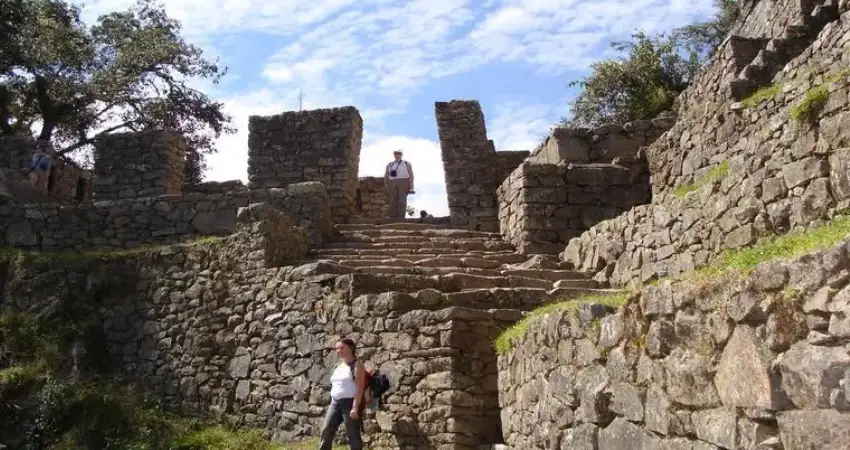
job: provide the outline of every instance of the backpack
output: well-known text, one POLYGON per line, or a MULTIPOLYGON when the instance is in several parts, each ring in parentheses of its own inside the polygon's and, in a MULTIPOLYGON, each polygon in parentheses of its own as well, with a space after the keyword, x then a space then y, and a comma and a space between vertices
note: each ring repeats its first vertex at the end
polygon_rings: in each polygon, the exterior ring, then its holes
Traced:
MULTIPOLYGON (((390 381, 386 375, 377 370, 371 372, 364 367, 366 374, 366 389, 364 393, 363 409, 365 405, 373 401, 377 401, 377 408, 380 410, 383 404, 382 397, 391 387, 390 381)), ((349 364, 353 380, 355 376, 356 359, 349 364)))

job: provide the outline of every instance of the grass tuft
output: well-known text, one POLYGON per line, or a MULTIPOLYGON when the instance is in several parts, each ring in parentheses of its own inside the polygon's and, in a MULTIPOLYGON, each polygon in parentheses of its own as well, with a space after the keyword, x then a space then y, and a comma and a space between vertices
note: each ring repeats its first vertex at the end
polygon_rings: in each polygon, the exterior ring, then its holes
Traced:
POLYGON ((724 161, 723 163, 711 169, 702 177, 697 181, 693 183, 686 183, 678 186, 673 190, 674 195, 680 198, 685 197, 688 193, 696 191, 704 186, 724 177, 728 175, 730 167, 728 161, 724 161))
POLYGON ((742 101, 742 105, 746 108, 752 108, 764 102, 774 98, 776 96, 782 91, 782 86, 775 84, 765 86, 760 88, 744 99, 742 101))
POLYGON ((628 291, 608 294, 600 294, 586 295, 573 299, 549 303, 531 311, 522 319, 511 327, 502 332, 494 341, 494 346, 497 354, 502 355, 511 350, 515 344, 527 331, 530 325, 540 318, 549 314, 565 311, 574 311, 579 306, 583 304, 599 304, 609 306, 613 308, 618 308, 626 304, 632 293, 628 291))
POLYGON ((827 100, 829 96, 828 84, 824 84, 812 88, 807 91, 800 102, 789 109, 789 113, 792 119, 801 122, 812 116, 818 109, 820 109, 827 100))
POLYGON ((716 261, 698 272, 721 274, 733 271, 743 274, 748 273, 758 265, 765 262, 798 257, 808 253, 826 249, 835 245, 850 236, 850 215, 838 216, 824 224, 806 231, 801 231, 764 239, 750 247, 726 251, 720 255, 716 261))

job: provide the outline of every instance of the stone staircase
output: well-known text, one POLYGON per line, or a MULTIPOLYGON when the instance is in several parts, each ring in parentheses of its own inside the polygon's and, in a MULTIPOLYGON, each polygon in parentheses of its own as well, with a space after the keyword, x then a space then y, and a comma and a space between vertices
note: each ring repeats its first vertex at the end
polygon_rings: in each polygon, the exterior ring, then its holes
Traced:
POLYGON ((532 255, 519 253, 497 233, 452 229, 441 223, 423 223, 417 220, 385 221, 336 225, 334 238, 323 247, 310 253, 310 273, 350 274, 349 294, 351 299, 361 295, 395 292, 411 295, 425 307, 430 304, 471 307, 478 309, 499 309, 503 308, 527 310, 553 299, 562 300, 586 294, 610 292, 588 274, 572 270, 554 255, 532 255))
POLYGON ((753 93, 761 87, 768 85, 776 74, 790 61, 799 55, 809 47, 826 25, 839 19, 838 0, 815 1, 805 2, 802 15, 797 22, 789 24, 784 28, 783 36, 764 41, 764 48, 757 52, 752 60, 743 67, 736 79, 731 81, 729 87, 732 97, 737 101, 742 100, 753 93))
MULTIPOLYGON (((424 387, 412 394, 407 385, 397 387, 404 391, 390 409, 408 414, 415 409, 416 413, 399 420, 389 420, 384 423, 406 423, 406 427, 387 434, 377 434, 377 427, 368 431, 378 449, 386 445, 404 450, 424 448, 423 439, 430 441, 433 448, 452 450, 490 450, 503 448, 498 389, 497 357, 491 341, 522 317, 522 312, 532 310, 548 302, 564 300, 588 294, 612 292, 587 274, 572 270, 554 255, 523 254, 504 241, 498 233, 452 229, 446 220, 437 219, 378 220, 336 225, 334 237, 293 270, 293 276, 334 278, 335 292, 344 293, 354 316, 363 317, 363 310, 387 311, 387 320, 415 323, 413 334, 435 342, 417 350, 398 352, 396 362, 413 360, 424 380, 414 382, 428 387, 435 382, 434 397, 423 397, 424 387), (415 398, 415 406, 403 403, 415 398), (412 426, 410 420, 425 420, 412 426), (435 326, 442 331, 434 335, 435 326)), ((412 383, 409 376, 398 384, 412 383)))

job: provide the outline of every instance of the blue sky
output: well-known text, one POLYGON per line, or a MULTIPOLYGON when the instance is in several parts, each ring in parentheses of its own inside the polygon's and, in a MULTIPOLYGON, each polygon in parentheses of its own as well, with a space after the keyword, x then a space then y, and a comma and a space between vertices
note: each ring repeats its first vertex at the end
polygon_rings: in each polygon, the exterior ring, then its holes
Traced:
MULTIPOLYGON (((433 103, 455 99, 478 99, 484 110, 489 136, 500 150, 531 149, 548 134, 550 126, 564 116, 575 91, 567 88, 565 83, 583 77, 591 63, 608 55, 610 40, 623 38, 636 29, 663 31, 710 16, 712 0, 220 0, 165 0, 165 7, 171 16, 182 21, 185 36, 230 68, 224 82, 213 87, 199 83, 198 87, 224 103, 239 132, 219 139, 217 154, 210 156, 207 180, 247 179, 247 121, 249 115, 268 115, 298 108, 299 87, 304 92, 304 109, 356 105, 365 121, 360 176, 380 175, 394 148, 403 148, 417 175, 417 193, 408 199, 413 207, 438 215, 448 214, 433 103)), ((84 4, 87 18, 131 5, 133 0, 87 0, 84 4)))

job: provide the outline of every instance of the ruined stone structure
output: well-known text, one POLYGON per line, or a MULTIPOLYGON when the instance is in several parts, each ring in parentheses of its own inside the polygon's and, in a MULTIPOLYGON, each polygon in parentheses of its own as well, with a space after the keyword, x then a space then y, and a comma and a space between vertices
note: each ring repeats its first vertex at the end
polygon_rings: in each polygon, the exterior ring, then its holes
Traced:
POLYGON ((94 200, 112 200, 149 197, 164 195, 179 195, 182 191, 186 164, 185 139, 169 132, 159 131, 137 133, 131 132, 106 135, 95 141, 94 190, 94 200))
MULTIPOLYGON (((845 11, 840 19, 828 23, 818 35, 819 23, 805 13, 811 8, 794 7, 778 14, 789 14, 787 34, 802 42, 813 42, 786 65, 767 65, 775 74, 759 95, 737 103, 730 88, 743 73, 742 56, 731 38, 689 89, 681 94, 678 123, 647 149, 653 185, 652 204, 640 206, 612 220, 602 222, 569 243, 563 258, 580 269, 596 271, 598 279, 620 284, 633 284, 686 271, 706 262, 724 250, 749 245, 761 237, 816 225, 848 207, 847 151, 850 146, 850 103, 847 98, 850 24, 845 11)), ((839 18, 834 2, 804 2, 819 5, 813 10, 839 18)), ((762 2, 774 6, 779 9, 780 3, 762 2)))
POLYGON ((308 181, 322 182, 327 187, 331 201, 332 215, 335 223, 345 223, 355 210, 362 132, 363 123, 358 110, 354 106, 298 112, 292 111, 269 117, 250 116, 249 121, 249 157, 248 170, 249 188, 255 189, 260 188, 284 187, 292 183, 308 181))
POLYGON ((673 125, 676 116, 666 113, 651 121, 636 121, 623 126, 609 125, 593 130, 578 128, 557 128, 532 152, 531 157, 517 167, 498 188, 500 230, 503 237, 525 253, 559 253, 567 242, 601 221, 613 218, 635 206, 650 203, 650 174, 641 148, 651 143, 673 125))
MULTIPOLYGON (((393 383, 382 410, 367 413, 366 436, 373 448, 441 450, 529 449, 838 450, 850 440, 850 286, 850 240, 786 261, 767 260, 750 272, 691 277, 689 270, 715 260, 723 251, 753 244, 756 239, 826 223, 850 206, 847 151, 850 146, 850 1, 744 1, 744 14, 732 35, 680 100, 677 113, 653 121, 595 130, 558 130, 533 152, 495 152, 477 102, 436 103, 453 229, 438 220, 383 223, 379 201, 364 203, 364 193, 381 190, 379 179, 356 180, 361 122, 354 108, 298 112, 251 120, 250 183, 205 183, 181 194, 102 201, 71 208, 0 201, 0 230, 7 246, 37 250, 127 248, 140 243, 175 243, 132 253, 55 259, 44 253, 0 262, 1 307, 96 318, 106 334, 107 351, 117 373, 155 391, 168 409, 258 428, 280 441, 316 436, 328 401, 333 342, 344 334, 358 342, 361 360, 389 375, 393 383), (683 274, 683 280, 641 284, 671 274, 683 274), (180 244, 176 242, 212 234, 221 238, 180 244), (565 249, 561 255, 528 255, 565 249)), ((144 189, 168 189, 168 152, 160 152, 149 179, 159 180, 144 189)), ((103 188, 117 196, 126 188, 105 182, 103 188)))
POLYGON ((383 177, 362 177, 359 180, 356 196, 356 212, 361 218, 376 219, 388 217, 389 205, 389 200, 385 183, 383 177))
POLYGON ((487 138, 486 129, 483 113, 477 101, 456 101, 447 102, 436 102, 435 109, 445 175, 449 209, 453 224, 458 227, 484 231, 498 231, 498 205, 495 190, 517 165, 530 155, 528 151, 504 151, 496 152, 492 141, 487 138))
POLYGON ((0 169, 5 172, 7 187, 14 198, 22 199, 32 202, 53 202, 61 204, 73 204, 92 199, 92 174, 67 159, 53 155, 51 162, 51 169, 48 181, 48 194, 46 198, 32 190, 28 184, 27 177, 29 161, 36 146, 36 141, 29 136, 0 137, 0 169))

